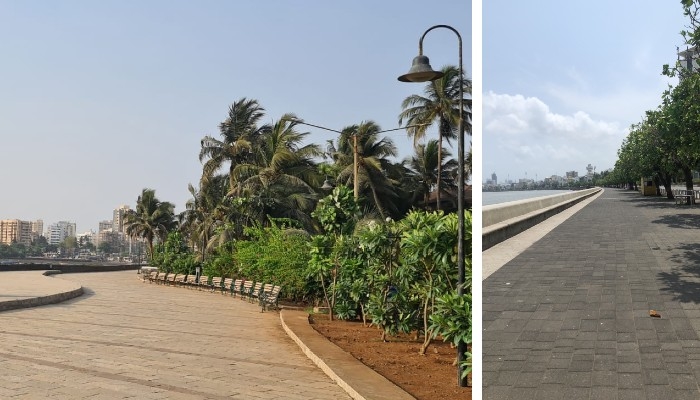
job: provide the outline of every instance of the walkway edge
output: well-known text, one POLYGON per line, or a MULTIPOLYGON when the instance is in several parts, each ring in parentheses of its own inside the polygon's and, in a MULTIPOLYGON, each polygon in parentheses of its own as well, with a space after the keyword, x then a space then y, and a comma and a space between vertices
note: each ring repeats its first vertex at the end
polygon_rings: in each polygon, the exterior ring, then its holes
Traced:
POLYGON ((290 338, 294 340, 308 358, 312 361, 355 400, 407 400, 415 398, 381 375, 359 361, 323 336, 310 326, 307 313, 302 311, 283 310, 280 313, 280 318, 283 328, 290 338))
POLYGON ((595 188, 572 193, 576 196, 568 195, 556 195, 539 198, 523 200, 515 202, 493 205, 484 207, 483 213, 498 213, 501 209, 505 215, 520 211, 528 211, 523 214, 482 227, 482 251, 486 250, 519 234, 557 214, 597 194, 602 193, 602 188, 595 188), (559 198, 566 199, 549 205, 549 203, 559 198), (542 206, 530 211, 533 206, 542 206))
POLYGON ((604 189, 567 209, 528 229, 488 249, 483 250, 482 255, 482 280, 484 280, 542 238, 552 230, 602 195, 606 191, 604 189))
MULTIPOLYGON (((9 300, 0 302, 0 312, 18 309, 35 307, 63 302, 83 295, 84 291, 82 286, 78 285, 77 287, 71 290, 59 292, 42 296, 33 297, 22 299, 9 300)), ((49 276, 54 274, 54 272, 45 271, 39 279, 55 279, 49 276)))

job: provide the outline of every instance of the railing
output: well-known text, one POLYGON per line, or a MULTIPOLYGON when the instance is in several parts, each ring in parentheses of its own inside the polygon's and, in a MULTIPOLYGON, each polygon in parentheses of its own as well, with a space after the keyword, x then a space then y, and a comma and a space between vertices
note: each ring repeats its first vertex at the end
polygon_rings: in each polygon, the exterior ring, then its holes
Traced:
MULTIPOLYGON (((676 189, 672 189, 672 193, 674 196, 685 195, 691 195, 696 199, 700 199, 700 190, 696 190, 676 189)), ((659 188, 661 196, 667 196, 667 193, 665 187, 661 187, 659 188)))

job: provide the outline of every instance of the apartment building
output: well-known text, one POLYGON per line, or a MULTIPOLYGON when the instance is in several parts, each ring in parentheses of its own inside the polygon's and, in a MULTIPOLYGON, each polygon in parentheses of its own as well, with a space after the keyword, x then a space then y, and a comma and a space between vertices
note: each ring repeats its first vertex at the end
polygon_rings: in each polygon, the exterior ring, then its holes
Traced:
POLYGON ((112 228, 114 232, 124 233, 124 219, 126 214, 131 210, 129 206, 125 205, 121 205, 121 206, 113 210, 113 215, 112 228))
POLYGON ((0 243, 8 245, 15 243, 19 243, 27 245, 30 245, 32 241, 32 223, 28 221, 23 221, 16 219, 12 220, 0 220, 0 243))
POLYGON ((72 236, 76 236, 76 224, 71 222, 64 221, 60 221, 50 225, 46 233, 46 237, 49 244, 57 245, 63 242, 66 237, 72 236))

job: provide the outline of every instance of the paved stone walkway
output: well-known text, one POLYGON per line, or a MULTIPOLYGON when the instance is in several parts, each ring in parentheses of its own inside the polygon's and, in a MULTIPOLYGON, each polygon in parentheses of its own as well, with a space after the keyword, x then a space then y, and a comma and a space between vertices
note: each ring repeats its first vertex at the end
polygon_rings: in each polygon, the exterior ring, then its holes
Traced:
POLYGON ((278 312, 261 313, 257 305, 218 294, 138 282, 135 271, 102 273, 64 274, 54 278, 77 282, 83 286, 85 294, 78 298, 54 305, 0 312, 0 399, 331 399, 349 399, 348 395, 309 360, 282 330, 278 312))
POLYGON ((483 281, 483 399, 635 399, 700 399, 700 337, 700 207, 677 206, 665 199, 642 197, 635 192, 607 189, 605 193, 483 281), (649 317, 649 310, 656 310, 662 318, 649 317))

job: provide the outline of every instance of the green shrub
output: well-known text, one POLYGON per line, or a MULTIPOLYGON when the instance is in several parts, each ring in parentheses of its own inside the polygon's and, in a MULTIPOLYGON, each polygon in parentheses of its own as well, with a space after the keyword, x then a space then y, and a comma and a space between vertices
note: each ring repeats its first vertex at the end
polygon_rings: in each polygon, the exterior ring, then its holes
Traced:
POLYGON ((197 262, 194 255, 187 246, 182 236, 179 232, 175 231, 169 233, 164 243, 154 247, 154 252, 151 263, 152 265, 157 267, 162 271, 169 273, 184 274, 194 274, 196 270, 197 262))
POLYGON ((246 233, 250 240, 237 241, 235 245, 235 263, 238 267, 238 274, 245 279, 264 282, 282 286, 282 297, 297 301, 307 299, 307 267, 310 257, 309 236, 304 230, 280 228, 274 225, 266 228, 247 228, 246 233))

